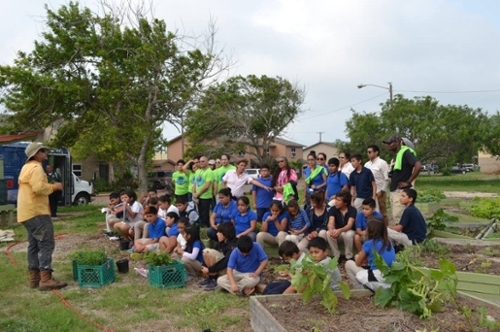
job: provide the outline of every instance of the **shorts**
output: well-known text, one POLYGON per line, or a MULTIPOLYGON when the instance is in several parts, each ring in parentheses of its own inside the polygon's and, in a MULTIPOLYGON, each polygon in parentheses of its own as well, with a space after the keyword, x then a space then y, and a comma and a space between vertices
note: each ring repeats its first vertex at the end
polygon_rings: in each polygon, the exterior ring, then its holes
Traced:
MULTIPOLYGON (((150 252, 154 252, 159 250, 159 243, 156 243, 152 244, 146 245, 147 250, 150 252)), ((142 239, 140 240, 144 240, 146 239, 142 239)))

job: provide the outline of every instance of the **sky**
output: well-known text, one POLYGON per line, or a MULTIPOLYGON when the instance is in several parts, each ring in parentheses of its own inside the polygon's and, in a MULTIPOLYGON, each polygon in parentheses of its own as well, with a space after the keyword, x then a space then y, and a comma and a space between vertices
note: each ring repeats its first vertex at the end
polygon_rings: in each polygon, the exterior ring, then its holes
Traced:
MULTIPOLYGON (((430 95, 443 104, 466 105, 493 113, 499 110, 500 86, 500 2, 483 0, 472 1, 448 0, 373 0, 327 1, 259 0, 247 1, 225 0, 156 0, 154 16, 165 21, 169 30, 189 35, 199 35, 207 29, 210 20, 214 20, 218 29, 216 37, 217 46, 237 61, 229 75, 254 75, 280 76, 305 88, 306 94, 303 111, 281 136, 307 146, 317 143, 321 132, 322 141, 346 140, 345 123, 352 115, 352 109, 358 112, 380 112, 380 104, 389 98, 388 90, 389 82, 393 85, 394 94, 402 94, 407 98, 430 95), (378 85, 382 87, 367 86, 361 89, 356 88, 360 83, 378 85)), ((18 50, 31 52, 33 43, 44 29, 45 3, 54 10, 67 1, 17 0, 0 2, 0 65, 12 64, 18 50)), ((180 134, 174 126, 165 125, 164 137, 170 139, 180 134)), ((96 0, 79 2, 92 9, 97 9, 96 0)))

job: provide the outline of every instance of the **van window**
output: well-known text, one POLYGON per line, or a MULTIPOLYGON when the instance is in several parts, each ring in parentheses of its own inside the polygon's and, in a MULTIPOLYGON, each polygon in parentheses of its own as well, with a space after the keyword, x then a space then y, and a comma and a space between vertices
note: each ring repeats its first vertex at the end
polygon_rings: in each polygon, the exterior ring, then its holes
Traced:
POLYGON ((82 165, 80 164, 73 164, 72 166, 72 170, 75 175, 79 177, 83 176, 82 175, 82 165))

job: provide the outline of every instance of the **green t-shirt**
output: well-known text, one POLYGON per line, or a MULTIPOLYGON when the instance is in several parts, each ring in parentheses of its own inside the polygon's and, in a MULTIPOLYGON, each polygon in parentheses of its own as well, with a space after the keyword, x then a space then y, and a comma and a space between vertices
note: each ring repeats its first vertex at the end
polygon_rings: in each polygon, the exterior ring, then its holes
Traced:
POLYGON ((189 189, 189 175, 186 173, 178 171, 177 171, 173 173, 172 178, 173 181, 175 185, 175 195, 184 195, 188 193, 189 189))
MULTIPOLYGON (((208 167, 204 169, 198 169, 195 174, 196 192, 199 193, 202 187, 208 182, 213 182, 213 171, 209 168, 208 167)), ((211 199, 213 195, 213 188, 210 184, 209 188, 198 198, 205 199, 211 199)))
POLYGON ((214 171, 215 180, 217 181, 219 190, 222 189, 223 178, 225 175, 227 171, 236 169, 236 167, 232 165, 228 165, 226 166, 222 166, 214 171))
POLYGON ((195 182, 196 176, 195 177, 195 172, 189 171, 189 181, 188 192, 191 193, 193 192, 193 186, 195 182))

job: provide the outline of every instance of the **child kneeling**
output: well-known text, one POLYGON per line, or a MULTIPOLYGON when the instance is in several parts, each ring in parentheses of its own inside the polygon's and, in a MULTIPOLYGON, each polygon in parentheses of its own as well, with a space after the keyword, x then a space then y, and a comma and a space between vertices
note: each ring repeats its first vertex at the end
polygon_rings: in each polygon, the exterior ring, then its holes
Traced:
POLYGON ((268 263, 268 258, 262 247, 258 243, 254 243, 250 237, 246 235, 239 237, 237 243, 237 247, 230 255, 227 267, 227 274, 217 279, 218 286, 234 294, 247 295, 251 295, 255 291, 255 287, 259 282, 261 278, 261 274, 268 263))
POLYGON ((382 217, 371 217, 367 223, 367 234, 368 240, 363 243, 362 250, 355 257, 355 261, 347 261, 345 265, 346 272, 355 288, 362 288, 364 286, 374 291, 380 287, 389 288, 390 284, 386 283, 382 274, 374 262, 375 252, 382 256, 386 264, 390 267, 396 258, 394 247, 388 236, 387 228, 382 217), (369 264, 368 269, 361 267, 362 263, 366 258, 369 264))

